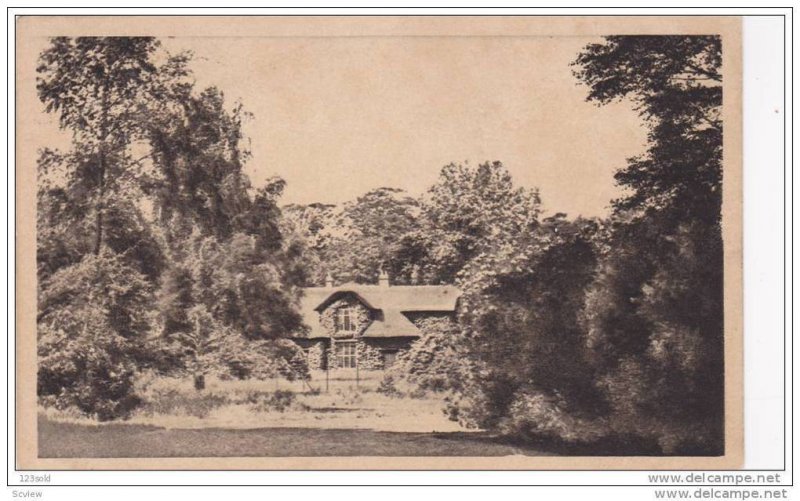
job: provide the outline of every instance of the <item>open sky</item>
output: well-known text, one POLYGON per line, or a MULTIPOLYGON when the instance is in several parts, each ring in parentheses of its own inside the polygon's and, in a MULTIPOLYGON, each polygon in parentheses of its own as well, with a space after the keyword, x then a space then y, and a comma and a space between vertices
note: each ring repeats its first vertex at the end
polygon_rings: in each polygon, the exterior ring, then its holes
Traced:
MULTIPOLYGON (((246 128, 253 155, 246 168, 256 187, 275 174, 288 181, 284 203, 343 202, 379 186, 399 187, 417 196, 434 182, 442 165, 452 162, 502 160, 520 185, 540 188, 546 212, 590 216, 607 214, 609 201, 620 194, 611 176, 628 158, 644 151, 646 130, 627 101, 599 107, 585 101, 587 88, 577 83, 569 66, 583 46, 600 39, 583 37, 391 37, 179 37, 164 40, 164 46, 173 53, 187 48, 196 54, 192 66, 200 86, 217 85, 231 103, 239 99, 254 116, 246 128)), ((57 126, 54 117, 41 116, 36 119, 46 139, 57 126)))

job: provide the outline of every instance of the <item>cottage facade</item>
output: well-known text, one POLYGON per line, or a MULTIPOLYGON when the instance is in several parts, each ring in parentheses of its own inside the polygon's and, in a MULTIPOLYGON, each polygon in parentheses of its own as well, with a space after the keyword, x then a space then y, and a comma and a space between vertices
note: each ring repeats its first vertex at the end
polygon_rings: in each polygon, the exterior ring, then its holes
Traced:
POLYGON ((446 332, 449 324, 455 321, 455 312, 460 291, 455 287, 447 285, 420 285, 402 286, 390 285, 388 276, 382 274, 377 285, 368 285, 352 283, 334 286, 330 278, 325 287, 315 287, 305 288, 300 308, 309 331, 293 339, 304 350, 310 369, 355 369, 376 370, 388 368, 402 352, 409 349, 412 343, 426 333, 434 331, 446 332))

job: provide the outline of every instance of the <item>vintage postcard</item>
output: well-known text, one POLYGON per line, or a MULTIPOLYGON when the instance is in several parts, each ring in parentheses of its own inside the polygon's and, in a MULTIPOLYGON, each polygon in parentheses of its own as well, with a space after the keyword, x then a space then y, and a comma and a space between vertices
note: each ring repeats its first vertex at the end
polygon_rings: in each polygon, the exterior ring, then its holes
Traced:
POLYGON ((17 467, 27 469, 736 469, 742 462, 741 21, 738 17, 346 17, 94 17, 22 16, 16 21, 17 366, 16 393, 17 467))

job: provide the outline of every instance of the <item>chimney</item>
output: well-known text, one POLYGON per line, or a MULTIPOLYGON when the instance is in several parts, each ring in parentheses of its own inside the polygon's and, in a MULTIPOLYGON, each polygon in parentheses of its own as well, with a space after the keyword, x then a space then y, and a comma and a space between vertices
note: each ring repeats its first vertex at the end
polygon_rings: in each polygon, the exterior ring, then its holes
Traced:
POLYGON ((385 269, 382 269, 379 276, 379 280, 378 282, 380 287, 389 287, 390 285, 389 280, 389 276, 385 269))
POLYGON ((328 288, 333 288, 334 284, 334 282, 333 278, 330 273, 328 273, 325 278, 325 287, 328 288))

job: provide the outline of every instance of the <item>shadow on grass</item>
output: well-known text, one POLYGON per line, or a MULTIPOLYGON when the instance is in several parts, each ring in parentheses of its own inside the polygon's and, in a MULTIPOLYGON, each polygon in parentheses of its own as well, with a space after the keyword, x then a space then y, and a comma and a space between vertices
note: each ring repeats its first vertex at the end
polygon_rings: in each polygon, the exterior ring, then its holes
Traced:
POLYGON ((620 455, 627 456, 647 456, 660 455, 657 450, 642 443, 619 441, 615 443, 572 445, 543 440, 534 443, 521 441, 484 432, 413 433, 350 429, 286 428, 232 429, 227 428, 169 429, 155 426, 118 423, 98 425, 77 424, 54 422, 39 416, 39 457, 47 458, 206 457, 302 457, 325 456, 502 456, 515 455, 538 456, 575 456, 579 455, 600 456, 620 455))

